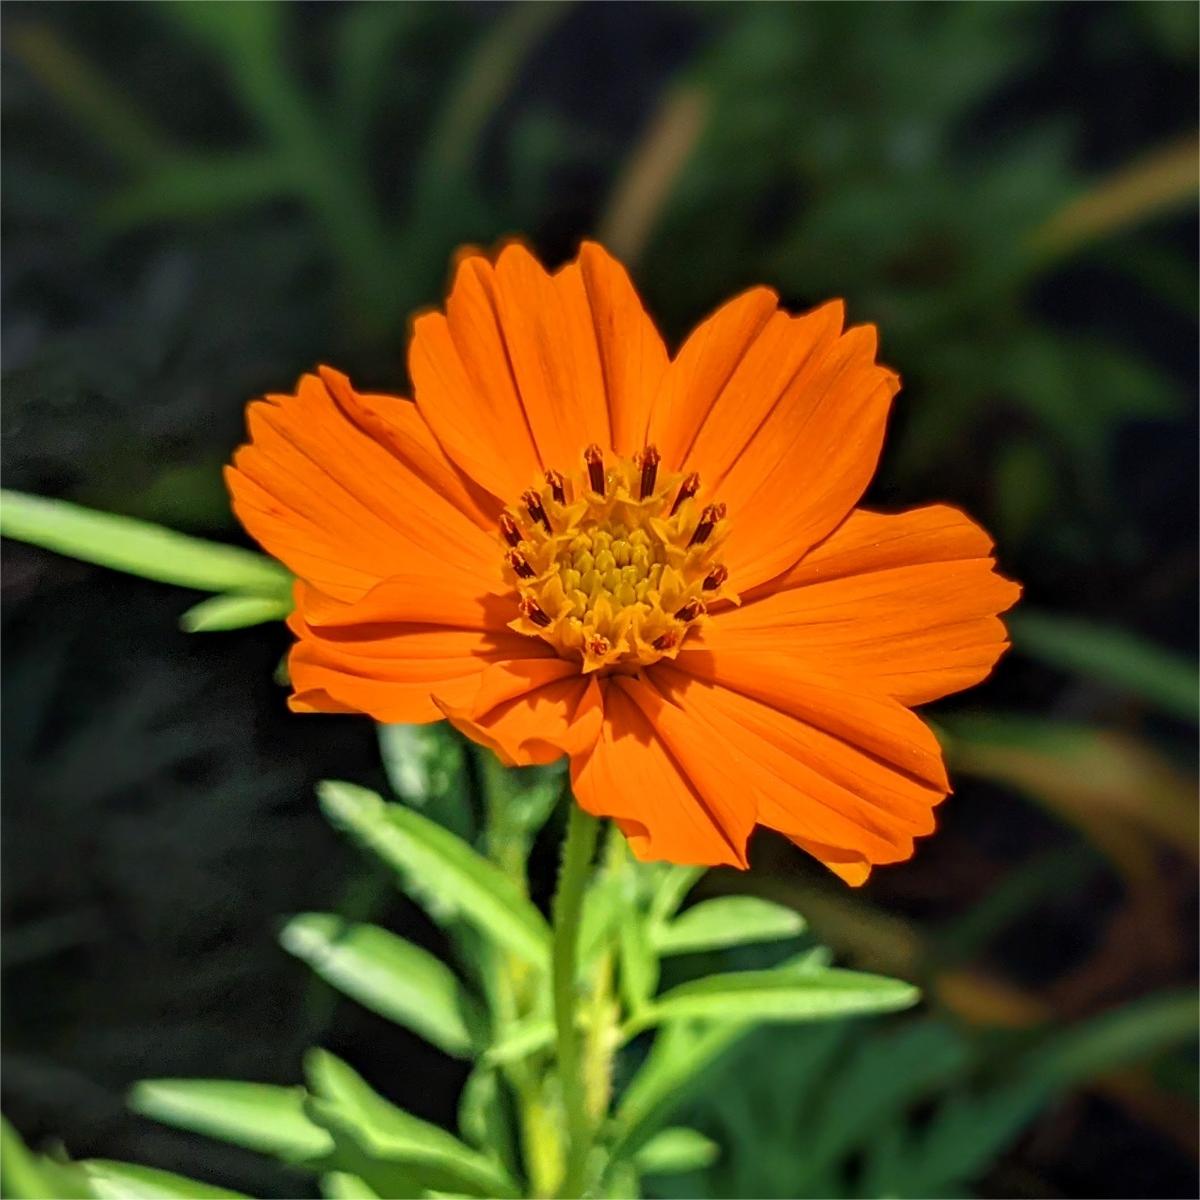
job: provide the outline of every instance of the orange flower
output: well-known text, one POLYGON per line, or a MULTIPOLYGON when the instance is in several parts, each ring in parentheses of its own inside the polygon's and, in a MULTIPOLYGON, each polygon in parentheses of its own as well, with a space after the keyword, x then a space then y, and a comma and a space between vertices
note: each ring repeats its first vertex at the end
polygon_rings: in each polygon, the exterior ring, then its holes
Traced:
POLYGON ((904 860, 934 824, 932 810, 949 789, 937 741, 909 708, 983 680, 1008 643, 998 614, 1014 602, 1020 589, 995 573, 988 534, 955 509, 938 505, 889 516, 855 507, 875 468, 898 376, 876 363, 873 327, 844 328, 840 301, 791 317, 768 288, 753 288, 717 310, 670 357, 622 267, 594 243, 554 275, 516 243, 491 260, 474 252, 462 255, 445 310, 417 317, 408 358, 415 400, 355 392, 345 376, 328 368, 248 408, 249 439, 227 473, 236 512, 250 533, 298 576, 290 663, 293 710, 367 714, 382 722, 450 721, 510 764, 544 763, 569 754, 575 797, 586 811, 615 818, 639 858, 745 866, 747 838, 757 823, 779 830, 853 885, 864 881, 873 865, 904 860))

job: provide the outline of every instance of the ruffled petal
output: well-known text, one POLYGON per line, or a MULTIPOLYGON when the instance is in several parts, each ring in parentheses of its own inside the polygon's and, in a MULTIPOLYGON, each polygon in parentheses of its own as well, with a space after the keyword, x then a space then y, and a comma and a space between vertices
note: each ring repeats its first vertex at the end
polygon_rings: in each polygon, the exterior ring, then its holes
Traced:
POLYGON ((430 313, 416 320, 409 362, 418 406, 447 452, 466 473, 504 501, 511 501, 549 469, 576 470, 583 450, 591 441, 623 451, 640 447, 650 401, 666 368, 666 352, 622 268, 596 244, 584 244, 577 261, 551 277, 523 245, 511 244, 501 252, 494 265, 481 255, 468 255, 461 260, 444 314, 430 313))
POLYGON ((489 519, 476 493, 442 454, 411 403, 392 397, 358 397, 343 376, 328 372, 329 382, 310 374, 302 379, 294 396, 273 395, 248 406, 250 443, 240 448, 226 474, 236 514, 254 538, 295 573, 337 600, 354 601, 383 579, 412 569, 414 559, 435 559, 476 576, 481 591, 499 578, 500 547, 483 523, 489 519))
POLYGON ((435 701, 450 721, 467 736, 492 750, 506 766, 550 763, 565 754, 572 756, 588 752, 599 735, 603 712, 596 677, 581 677, 575 664, 556 658, 500 663, 486 670, 481 679, 479 688, 468 703, 458 703, 435 696, 435 701))
POLYGON ((779 311, 773 292, 758 288, 730 302, 696 330, 671 364, 651 421, 652 437, 672 468, 700 474, 702 499, 726 503, 730 530, 724 554, 733 585, 742 592, 784 571, 841 522, 860 497, 876 466, 890 403, 899 386, 896 375, 875 363, 876 339, 873 327, 856 327, 842 333, 843 305, 836 301, 796 318, 779 311))
POLYGON ((850 883, 863 883, 872 865, 903 860, 911 856, 914 837, 933 831, 932 809, 949 791, 936 742, 929 730, 910 712, 888 698, 841 691, 826 681, 792 684, 783 679, 772 684, 747 672, 731 672, 719 683, 690 674, 681 655, 681 667, 656 665, 651 678, 665 699, 692 728, 692 738, 715 761, 733 763, 742 793, 749 797, 761 824, 782 832, 850 883))
POLYGON ((470 592, 446 593, 440 605, 425 602, 419 588, 402 579, 381 584, 355 604, 345 604, 302 584, 297 586, 297 604, 288 624, 298 639, 289 656, 289 672, 294 691, 289 703, 295 711, 362 712, 382 722, 422 723, 439 720, 445 715, 432 696, 434 692, 446 704, 466 704, 479 692, 486 670, 495 664, 527 659, 559 661, 544 642, 515 633, 492 622, 487 599, 473 598, 470 592))
POLYGON ((612 817, 628 838, 633 853, 641 860, 663 860, 681 864, 746 866, 745 844, 754 822, 754 808, 745 806, 707 760, 695 759, 699 777, 692 779, 674 751, 688 733, 671 721, 669 734, 645 710, 656 711, 659 698, 644 684, 629 677, 613 676, 604 681, 604 721, 598 739, 588 752, 572 758, 572 781, 576 800, 588 813, 612 817))
POLYGON ((792 569, 747 599, 742 607, 715 614, 702 640, 727 652, 774 655, 784 673, 815 668, 824 673, 842 675, 909 705, 923 703, 972 685, 985 678, 1008 645, 1006 630, 996 615, 1016 603, 1021 587, 996 573, 989 535, 964 515, 949 506, 932 506, 892 516, 859 510, 792 569))

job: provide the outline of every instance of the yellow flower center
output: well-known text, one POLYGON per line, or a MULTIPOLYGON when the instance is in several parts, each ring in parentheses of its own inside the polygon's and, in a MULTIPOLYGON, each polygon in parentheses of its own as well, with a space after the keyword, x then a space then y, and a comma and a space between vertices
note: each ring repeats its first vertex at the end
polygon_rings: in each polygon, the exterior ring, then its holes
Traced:
POLYGON ((718 599, 738 600, 725 586, 728 571, 716 558, 726 532, 725 505, 702 503, 698 497, 700 482, 696 475, 659 475, 659 451, 651 445, 632 457, 606 466, 601 450, 593 444, 583 454, 583 468, 572 477, 548 470, 543 487, 524 492, 518 505, 505 510, 500 521, 505 577, 517 590, 517 616, 508 624, 516 631, 548 641, 562 657, 580 659, 584 672, 638 667, 675 655, 689 630, 705 618, 708 605, 718 599))

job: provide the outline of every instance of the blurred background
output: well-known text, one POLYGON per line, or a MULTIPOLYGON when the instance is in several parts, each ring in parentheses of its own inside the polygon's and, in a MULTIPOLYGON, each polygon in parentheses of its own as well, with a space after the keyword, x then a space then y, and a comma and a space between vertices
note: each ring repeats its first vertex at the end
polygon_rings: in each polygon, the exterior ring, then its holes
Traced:
MULTIPOLYGON (((521 232, 552 263, 596 235, 625 260, 670 343, 737 289, 767 282, 795 309, 844 295, 851 320, 879 325, 883 357, 905 379, 870 505, 893 509, 940 500, 962 505, 996 535, 1002 570, 1026 584, 1011 651, 988 684, 931 708, 956 780, 936 837, 853 893, 772 834, 755 839, 751 876, 712 874, 707 890, 753 889, 796 905, 843 962, 919 981, 929 1000, 915 1016, 759 1034, 731 1055, 686 1116, 726 1148, 707 1171, 653 1181, 665 1196, 1196 1196, 1196 1043, 1173 1036, 1131 1065, 1120 1048, 1176 1018, 1196 975, 1197 475, 1197 5, 1193 3, 894 4, 7 4, 3 6, 3 484, 238 542, 219 472, 241 437, 244 402, 324 361, 346 369, 360 388, 404 392, 407 314, 441 300, 453 249, 521 232)), ((169 1167, 263 1195, 288 1196, 309 1185, 248 1154, 157 1126, 126 1111, 123 1092, 140 1076, 207 1075, 290 1082, 313 1041, 359 1064, 375 1085, 418 1114, 450 1122, 463 1069, 383 1020, 338 999, 275 944, 280 920, 299 909, 361 910, 419 940, 434 936, 412 907, 381 889, 317 816, 311 786, 327 775, 387 786, 375 731, 365 719, 289 717, 273 673, 289 639, 280 626, 189 636, 176 623, 194 595, 4 543, 3 1109, 31 1143, 169 1167)))

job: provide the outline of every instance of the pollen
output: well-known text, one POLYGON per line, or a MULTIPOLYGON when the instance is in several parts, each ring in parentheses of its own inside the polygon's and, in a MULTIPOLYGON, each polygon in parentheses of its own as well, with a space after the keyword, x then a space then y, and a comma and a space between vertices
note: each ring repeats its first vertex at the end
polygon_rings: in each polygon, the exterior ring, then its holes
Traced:
POLYGON ((562 657, 579 661, 584 672, 630 671, 676 654, 686 638, 706 618, 709 607, 722 601, 739 601, 726 586, 730 572, 719 559, 727 528, 725 505, 703 499, 699 476, 663 473, 659 451, 651 445, 623 460, 592 444, 582 451, 575 471, 546 470, 543 485, 527 491, 499 517, 502 571, 514 594, 513 630, 548 641, 562 657))

